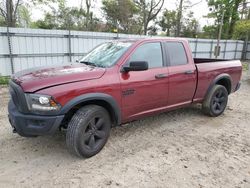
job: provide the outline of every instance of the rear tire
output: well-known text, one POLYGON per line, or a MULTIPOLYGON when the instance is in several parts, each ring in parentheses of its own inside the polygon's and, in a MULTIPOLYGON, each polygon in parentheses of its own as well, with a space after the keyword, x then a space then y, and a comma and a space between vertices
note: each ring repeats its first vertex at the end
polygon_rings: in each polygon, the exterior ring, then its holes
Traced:
POLYGON ((66 143, 68 148, 70 152, 80 157, 88 158, 97 154, 103 148, 107 141, 110 133, 111 126, 111 122, 109 114, 106 109, 100 106, 94 105, 89 105, 83 107, 76 112, 69 123, 67 130, 66 137, 66 143))
POLYGON ((224 86, 220 85, 215 85, 209 92, 204 101, 202 105, 202 109, 204 113, 204 114, 208 115, 212 117, 216 117, 222 114, 224 111, 227 105, 228 99, 228 92, 226 88, 224 86))

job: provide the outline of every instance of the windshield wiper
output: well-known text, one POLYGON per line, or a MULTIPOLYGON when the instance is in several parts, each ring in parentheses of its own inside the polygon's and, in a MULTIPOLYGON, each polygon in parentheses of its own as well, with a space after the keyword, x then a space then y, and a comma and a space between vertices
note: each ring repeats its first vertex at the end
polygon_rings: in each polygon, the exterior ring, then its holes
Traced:
POLYGON ((91 62, 85 61, 80 61, 80 63, 81 63, 92 66, 96 67, 100 67, 105 68, 105 66, 97 64, 91 62))
POLYGON ((86 61, 80 61, 80 63, 81 63, 92 66, 96 67, 97 65, 94 63, 86 61))

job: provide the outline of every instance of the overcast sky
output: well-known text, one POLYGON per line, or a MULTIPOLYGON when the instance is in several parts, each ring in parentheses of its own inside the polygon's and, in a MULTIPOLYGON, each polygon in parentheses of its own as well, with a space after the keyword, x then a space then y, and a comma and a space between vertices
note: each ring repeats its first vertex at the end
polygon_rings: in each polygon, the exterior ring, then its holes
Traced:
MULTIPOLYGON (((208 14, 209 11, 208 8, 206 0, 202 0, 201 3, 200 0, 188 0, 192 3, 190 4, 195 4, 199 2, 200 2, 200 3, 190 8, 194 13, 195 18, 199 21, 201 27, 203 27, 205 25, 211 24, 212 22, 206 18, 203 17, 208 14)), ((101 19, 101 12, 102 0, 96 0, 93 9, 92 7, 92 12, 94 9, 94 13, 95 13, 97 17, 101 19)), ((43 18, 43 13, 41 10, 34 8, 32 10, 32 18, 35 20, 43 18)), ((171 9, 169 10, 176 9, 176 3, 178 3, 178 1, 172 0, 166 0, 164 6, 164 8, 171 9)), ((67 3, 68 6, 79 6, 81 1, 82 0, 68 0, 67 3)))

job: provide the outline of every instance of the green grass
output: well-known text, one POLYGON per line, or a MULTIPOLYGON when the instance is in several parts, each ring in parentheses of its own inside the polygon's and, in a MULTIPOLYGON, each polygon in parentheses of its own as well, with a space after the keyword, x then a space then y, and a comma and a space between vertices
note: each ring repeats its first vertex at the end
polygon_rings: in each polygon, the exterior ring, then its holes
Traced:
POLYGON ((247 63, 242 63, 242 67, 243 71, 244 71, 248 70, 248 66, 247 63))
POLYGON ((5 76, 0 76, 0 85, 8 85, 8 84, 10 77, 5 77, 7 76, 3 77, 5 76))

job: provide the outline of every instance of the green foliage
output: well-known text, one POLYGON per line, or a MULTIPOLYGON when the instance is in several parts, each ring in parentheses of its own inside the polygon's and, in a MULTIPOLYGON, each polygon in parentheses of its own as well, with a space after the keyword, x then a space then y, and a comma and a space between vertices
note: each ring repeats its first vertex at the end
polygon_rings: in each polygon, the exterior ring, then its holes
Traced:
POLYGON ((247 71, 249 67, 248 66, 250 63, 250 62, 242 62, 242 67, 243 71, 247 71))
POLYGON ((235 39, 244 39, 248 36, 249 39, 250 37, 250 20, 239 20, 241 21, 237 21, 235 27, 233 35, 234 40, 235 39))
POLYGON ((199 34, 198 33, 199 38, 214 39, 218 38, 217 37, 217 27, 215 25, 209 26, 205 25, 203 28, 203 32, 199 34))
POLYGON ((66 1, 64 0, 59 0, 57 1, 58 5, 58 9, 54 8, 54 6, 51 6, 51 12, 46 12, 45 15, 44 19, 39 20, 31 24, 33 28, 52 29, 62 29, 81 30, 96 31, 99 23, 99 21, 97 18, 93 17, 93 13, 91 12, 89 13, 88 18, 89 19, 87 22, 87 14, 85 10, 80 7, 66 7, 66 1))
MULTIPOLYGON (((176 11, 170 11, 166 9, 163 13, 163 15, 159 23, 159 24, 162 29, 162 31, 166 32, 166 35, 169 36, 176 36, 177 32, 177 22, 178 12, 176 11)), ((186 17, 183 20, 181 23, 181 27, 180 36, 185 37, 197 37, 198 31, 198 22, 194 17, 194 16, 193 12, 189 12, 186 17)))
POLYGON ((18 14, 17 25, 20 27, 30 27, 32 22, 31 18, 31 14, 27 6, 21 5, 18 8, 18 14))
POLYGON ((174 35, 176 31, 177 16, 177 12, 173 10, 172 11, 165 9, 163 13, 163 15, 160 21, 159 20, 159 25, 162 29, 163 32, 166 32, 166 35, 169 36, 174 35))
MULTIPOLYGON (((165 1, 163 0, 102 0, 102 15, 105 19, 101 18, 104 22, 100 21, 91 10, 96 0, 80 0, 82 6, 74 7, 66 6, 66 1, 70 2, 70 0, 43 0, 21 1, 18 5, 16 0, 11 0, 8 2, 12 2, 13 8, 17 7, 17 11, 12 11, 13 22, 13 26, 22 27, 40 28, 45 29, 64 29, 88 31, 98 31, 116 32, 117 28, 119 33, 143 34, 157 35, 160 26, 163 35, 174 36, 208 38, 217 38, 218 36, 219 25, 221 21, 222 15, 224 13, 222 36, 222 39, 231 39, 229 38, 242 39, 249 38, 250 25, 249 20, 246 19, 248 14, 247 9, 241 10, 240 5, 245 0, 207 0, 209 8, 212 8, 207 17, 214 19, 214 25, 208 26, 204 26, 201 33, 198 32, 199 21, 194 18, 193 12, 188 12, 193 5, 192 5, 190 0, 180 0, 175 4, 177 5, 176 10, 164 10, 160 19, 158 16, 165 1), (40 8, 44 13, 44 17, 42 19, 32 22, 30 8, 35 6, 40 8), (241 13, 241 18, 246 20, 240 20, 239 15, 241 13)), ((6 17, 0 13, 0 26, 6 26, 6 17)), ((6 8, 4 4, 1 8, 6 8)))
POLYGON ((186 37, 192 38, 196 38, 198 33, 198 28, 199 24, 197 20, 194 18, 194 14, 193 12, 189 12, 187 16, 184 20, 181 33, 181 36, 186 37))
POLYGON ((151 34, 155 31, 152 30, 152 25, 150 28, 149 25, 150 25, 149 23, 155 22, 157 19, 157 17, 160 12, 161 11, 164 4, 165 0, 134 0, 134 2, 139 12, 138 16, 139 24, 142 27, 140 33, 146 35, 150 30, 151 34))
POLYGON ((212 10, 207 16, 209 18, 214 18, 215 20, 215 24, 218 28, 222 18, 223 12, 224 12, 223 26, 222 35, 222 39, 228 39, 232 38, 233 32, 235 25, 235 24, 239 18, 239 11, 238 11, 240 4, 245 0, 209 0, 208 2, 208 6, 213 9, 212 10))
POLYGON ((103 4, 102 9, 106 18, 106 19, 111 31, 118 27, 120 31, 120 32, 129 33, 137 33, 139 29, 138 26, 138 21, 136 17, 138 10, 133 1, 129 0, 118 1, 116 0, 103 0, 102 2, 103 4))
POLYGON ((0 76, 0 85, 7 85, 9 82, 10 77, 6 77, 0 76))
POLYGON ((6 24, 5 20, 1 15, 0 17, 0 26, 6 26, 6 24))

